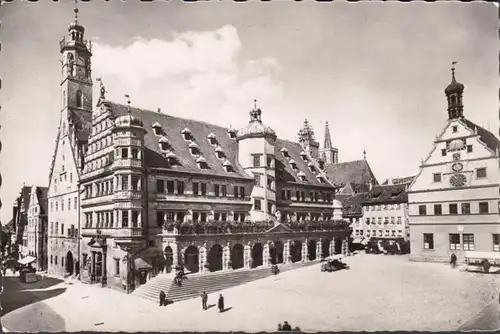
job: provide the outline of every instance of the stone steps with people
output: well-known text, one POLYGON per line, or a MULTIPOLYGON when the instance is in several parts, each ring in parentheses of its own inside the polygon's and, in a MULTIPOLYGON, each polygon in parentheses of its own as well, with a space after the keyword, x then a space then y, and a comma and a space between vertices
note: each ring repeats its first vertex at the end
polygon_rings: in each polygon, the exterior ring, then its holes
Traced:
MULTIPOLYGON (((154 301, 159 303, 159 295, 162 290, 165 292, 167 300, 174 302, 197 297, 204 291, 209 294, 271 276, 271 267, 264 267, 252 269, 242 269, 226 271, 221 271, 203 274, 188 274, 186 280, 182 280, 182 284, 180 287, 174 283, 174 274, 163 275, 161 274, 151 280, 134 291, 132 294, 144 298, 154 301)), ((296 269, 311 265, 317 264, 318 261, 301 262, 290 264, 279 264, 280 272, 296 269)))

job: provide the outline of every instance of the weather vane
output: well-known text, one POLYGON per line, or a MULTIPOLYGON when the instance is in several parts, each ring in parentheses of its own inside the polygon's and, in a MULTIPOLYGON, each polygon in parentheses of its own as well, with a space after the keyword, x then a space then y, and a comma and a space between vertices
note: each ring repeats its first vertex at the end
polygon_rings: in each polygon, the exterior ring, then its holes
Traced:
POLYGON ((454 73, 455 69, 455 65, 458 64, 458 61, 453 61, 452 64, 452 70, 454 73))

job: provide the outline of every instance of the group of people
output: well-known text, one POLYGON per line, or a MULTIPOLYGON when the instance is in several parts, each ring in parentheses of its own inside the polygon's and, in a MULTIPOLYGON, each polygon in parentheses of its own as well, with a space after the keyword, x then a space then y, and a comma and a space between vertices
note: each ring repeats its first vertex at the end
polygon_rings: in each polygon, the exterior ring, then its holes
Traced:
MULTIPOLYGON (((278 331, 292 331, 292 329, 291 325, 286 321, 282 324, 278 324, 278 331)), ((294 331, 300 331, 300 329, 299 327, 295 327, 293 330, 294 331)))
POLYGON ((179 286, 180 288, 182 285, 182 280, 187 279, 187 276, 184 271, 184 268, 182 268, 182 269, 178 271, 174 279, 175 284, 179 286))

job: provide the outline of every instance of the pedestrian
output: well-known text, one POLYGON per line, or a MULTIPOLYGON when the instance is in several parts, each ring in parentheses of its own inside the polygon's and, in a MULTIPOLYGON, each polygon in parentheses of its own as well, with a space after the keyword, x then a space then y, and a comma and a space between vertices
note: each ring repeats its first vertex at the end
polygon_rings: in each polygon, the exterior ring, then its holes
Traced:
POLYGON ((202 306, 203 310, 207 310, 208 309, 207 304, 208 296, 206 292, 203 292, 201 295, 202 302, 202 306))
POLYGON ((292 329, 290 325, 289 325, 287 321, 285 321, 282 327, 282 330, 285 331, 291 331, 292 329))
POLYGON ((278 331, 282 331, 282 326, 280 322, 278 325, 278 331))
POLYGON ((162 290, 161 289, 159 296, 159 300, 160 304, 158 305, 163 306, 167 303, 165 303, 166 295, 164 291, 162 290))
POLYGON ((224 298, 221 293, 218 300, 218 304, 219 312, 223 312, 224 310, 224 298))

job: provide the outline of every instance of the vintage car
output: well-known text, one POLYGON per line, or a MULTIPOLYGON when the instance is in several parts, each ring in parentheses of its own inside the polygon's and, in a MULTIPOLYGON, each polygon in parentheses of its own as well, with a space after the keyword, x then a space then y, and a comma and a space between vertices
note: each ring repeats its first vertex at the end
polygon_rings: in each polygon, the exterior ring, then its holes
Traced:
POLYGON ((466 251, 464 256, 467 267, 466 270, 473 272, 481 272, 485 273, 494 272, 498 272, 500 269, 500 254, 497 252, 486 252, 470 251, 466 251))
POLYGON ((336 256, 331 256, 325 259, 326 260, 321 266, 321 271, 324 272, 332 272, 344 269, 349 269, 348 265, 342 262, 342 258, 341 254, 336 256))

